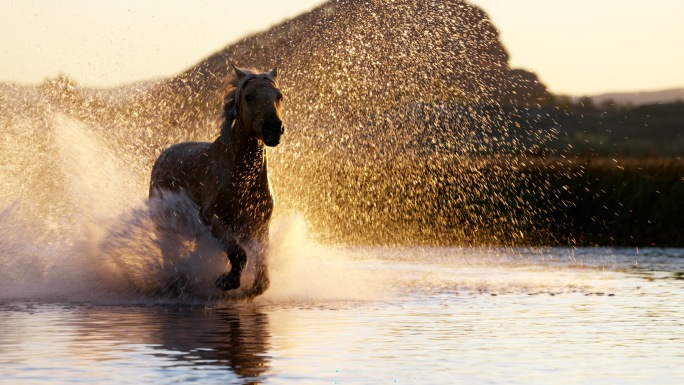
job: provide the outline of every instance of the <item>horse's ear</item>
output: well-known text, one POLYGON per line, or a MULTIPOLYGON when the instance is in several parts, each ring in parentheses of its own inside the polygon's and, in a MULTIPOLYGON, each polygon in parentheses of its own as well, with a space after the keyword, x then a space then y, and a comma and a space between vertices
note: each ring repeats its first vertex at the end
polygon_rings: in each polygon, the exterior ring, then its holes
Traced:
POLYGON ((277 78, 278 68, 276 65, 269 73, 269 75, 274 79, 276 79, 277 78))
POLYGON ((233 68, 237 77, 238 81, 239 80, 245 76, 246 74, 244 71, 234 65, 233 64, 233 68))

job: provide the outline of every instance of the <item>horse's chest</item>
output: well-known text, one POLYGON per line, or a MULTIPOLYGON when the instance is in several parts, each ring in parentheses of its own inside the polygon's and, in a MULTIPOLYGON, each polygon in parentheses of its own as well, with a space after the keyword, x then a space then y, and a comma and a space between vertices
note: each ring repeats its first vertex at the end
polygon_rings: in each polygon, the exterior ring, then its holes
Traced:
POLYGON ((244 221, 255 220, 262 223, 269 221, 273 211, 274 203, 270 191, 266 190, 267 191, 249 192, 243 195, 239 195, 234 207, 234 212, 236 213, 239 220, 244 221))
POLYGON ((243 233, 250 233, 259 230, 269 222, 274 208, 274 202, 268 187, 256 189, 247 189, 233 186, 234 188, 219 193, 219 198, 214 203, 213 211, 216 216, 232 231, 243 233))

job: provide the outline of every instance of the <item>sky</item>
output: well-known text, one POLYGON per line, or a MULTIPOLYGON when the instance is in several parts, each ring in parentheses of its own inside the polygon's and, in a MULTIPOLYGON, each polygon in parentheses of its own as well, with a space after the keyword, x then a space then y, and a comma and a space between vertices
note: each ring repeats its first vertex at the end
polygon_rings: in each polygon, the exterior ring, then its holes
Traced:
MULTIPOLYGON (((92 86, 110 86, 175 75, 235 41, 252 33, 264 30, 282 21, 307 11, 325 1, 321 0, 185 0, 0 0, 0 81, 35 84, 64 72, 80 84, 92 86)), ((534 71, 553 93, 578 96, 612 92, 632 92, 684 87, 684 0, 471 0, 486 11, 501 34, 501 39, 509 52, 512 66, 534 71)))

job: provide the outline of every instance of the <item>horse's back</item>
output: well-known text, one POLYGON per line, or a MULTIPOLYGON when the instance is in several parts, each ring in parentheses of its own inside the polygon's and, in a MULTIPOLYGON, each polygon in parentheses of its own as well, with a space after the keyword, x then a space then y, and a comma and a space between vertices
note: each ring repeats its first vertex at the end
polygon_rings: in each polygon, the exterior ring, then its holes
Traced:
POLYGON ((163 189, 171 191, 184 191, 190 193, 200 185, 201 181, 207 172, 207 162, 210 143, 206 142, 185 142, 175 144, 164 150, 155 163, 152 169, 150 187, 150 198, 157 191, 163 189))

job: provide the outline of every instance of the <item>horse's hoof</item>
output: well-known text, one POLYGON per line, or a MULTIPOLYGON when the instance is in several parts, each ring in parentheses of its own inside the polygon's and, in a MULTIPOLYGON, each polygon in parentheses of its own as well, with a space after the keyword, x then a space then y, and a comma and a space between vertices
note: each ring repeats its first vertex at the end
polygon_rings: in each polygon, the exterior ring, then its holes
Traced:
POLYGON ((229 290, 238 289, 240 286, 240 274, 222 273, 217 279, 215 283, 216 287, 220 289, 225 291, 229 290))

